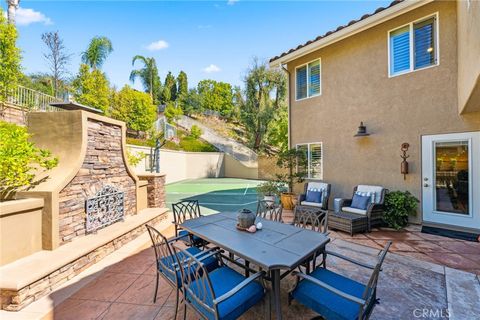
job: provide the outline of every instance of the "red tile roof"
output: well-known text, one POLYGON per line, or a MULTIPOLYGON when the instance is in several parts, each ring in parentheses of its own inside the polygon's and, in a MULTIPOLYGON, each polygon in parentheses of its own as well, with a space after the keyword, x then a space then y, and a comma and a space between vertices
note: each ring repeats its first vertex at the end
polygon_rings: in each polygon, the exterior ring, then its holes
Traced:
POLYGON ((307 42, 289 50, 281 54, 270 59, 269 62, 272 62, 293 52, 313 43, 320 40, 325 38, 349 26, 353 25, 358 22, 368 18, 376 14, 394 6, 406 0, 395 0, 386 7, 380 7, 376 9, 373 13, 369 13, 365 14, 361 17, 359 19, 350 21, 348 24, 339 26, 335 30, 331 30, 322 35, 319 36, 312 40, 307 41, 307 42))

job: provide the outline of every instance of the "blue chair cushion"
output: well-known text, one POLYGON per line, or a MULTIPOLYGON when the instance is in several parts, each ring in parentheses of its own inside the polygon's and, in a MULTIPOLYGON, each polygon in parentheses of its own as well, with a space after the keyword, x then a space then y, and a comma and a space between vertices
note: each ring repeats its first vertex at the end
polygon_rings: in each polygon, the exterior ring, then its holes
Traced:
MULTIPOLYGON (((190 244, 190 234, 188 231, 184 230, 180 230, 178 234, 182 238, 178 239, 186 243, 190 244)), ((203 242, 203 238, 202 240, 200 237, 193 235, 193 243, 194 245, 203 242)))
POLYGON ((307 202, 311 202, 320 203, 322 202, 322 191, 307 190, 306 199, 307 202))
MULTIPOLYGON (((264 295, 264 291, 262 286, 255 281, 250 283, 232 296, 218 305, 219 319, 226 320, 231 320, 236 319, 260 301, 264 295)), ((228 267, 224 266, 217 269, 209 273, 210 280, 212 285, 213 292, 217 298, 226 293, 242 282, 246 277, 228 267)), ((215 319, 215 315, 198 303, 195 299, 189 298, 192 304, 209 319, 215 319)), ((192 283, 191 287, 196 296, 204 297, 203 285, 200 279, 192 283)), ((213 308, 213 300, 207 287, 207 295, 205 300, 207 305, 213 308)), ((187 291, 187 297, 191 295, 187 291)))
MULTIPOLYGON (((326 289, 306 280, 301 280, 298 285, 292 293, 292 297, 299 302, 315 311, 321 315, 326 319, 333 320, 341 319, 343 320, 348 319, 350 320, 358 318, 360 307, 357 303, 346 299, 326 289)), ((323 268, 318 268, 309 275, 333 287, 358 298, 362 298, 365 289, 365 285, 323 268)), ((375 302, 375 296, 372 300, 372 306, 375 302)), ((369 306, 368 311, 372 307, 369 306)))
POLYGON ((371 201, 371 196, 363 196, 358 194, 354 194, 352 200, 350 207, 359 209, 366 210, 368 206, 371 201))
MULTIPOLYGON (((181 273, 179 269, 177 272, 177 279, 175 279, 174 267, 173 264, 177 262, 173 257, 169 256, 170 257, 165 257, 160 260, 162 261, 157 264, 158 270, 163 274, 173 283, 177 281, 177 286, 181 287, 181 273), (164 269, 169 268, 166 270, 164 269)), ((202 261, 206 267, 207 271, 212 271, 218 267, 218 262, 215 256, 211 256, 202 261)), ((190 247, 185 250, 194 256, 199 253, 203 251, 195 247, 190 247)), ((176 253, 180 259, 184 259, 186 255, 180 251, 176 253)), ((202 256, 197 256, 199 259, 202 256)))

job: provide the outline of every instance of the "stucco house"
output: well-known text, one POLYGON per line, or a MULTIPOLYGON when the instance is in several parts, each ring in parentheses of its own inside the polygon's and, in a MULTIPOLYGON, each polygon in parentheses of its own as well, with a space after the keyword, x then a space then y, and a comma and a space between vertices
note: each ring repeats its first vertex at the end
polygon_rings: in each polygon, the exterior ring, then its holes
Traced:
POLYGON ((306 151, 309 161, 307 180, 323 180, 332 184, 332 197, 351 197, 353 187, 359 184, 381 185, 391 190, 408 190, 420 200, 418 216, 412 220, 424 225, 469 232, 480 233, 480 1, 445 1, 419 0, 415 1, 394 1, 386 8, 382 8, 329 32, 271 59, 270 67, 282 67, 289 76, 289 145, 306 151), (409 172, 404 176, 401 172, 401 145, 408 142, 409 172), (370 135, 355 136, 361 121, 370 135))

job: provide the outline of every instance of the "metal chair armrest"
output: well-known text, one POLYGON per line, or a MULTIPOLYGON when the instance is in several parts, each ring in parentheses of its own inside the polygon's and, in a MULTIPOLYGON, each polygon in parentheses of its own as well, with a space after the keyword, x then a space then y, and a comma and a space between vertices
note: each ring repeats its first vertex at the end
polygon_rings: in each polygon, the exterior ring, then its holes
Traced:
POLYGON ((360 305, 365 305, 366 301, 357 297, 351 295, 331 286, 326 283, 315 278, 300 272, 296 271, 295 270, 292 274, 315 284, 330 291, 335 294, 336 294, 346 299, 356 303, 360 305))
POLYGON ((370 269, 375 269, 375 266, 370 265, 366 263, 361 262, 345 256, 328 250, 325 250, 325 253, 329 255, 332 255, 339 258, 350 262, 357 265, 370 269))
POLYGON ((261 271, 256 273, 244 280, 232 289, 221 296, 213 300, 214 305, 217 305, 222 302, 229 298, 238 292, 253 281, 261 277, 265 276, 265 271, 261 271))
POLYGON ((299 195, 298 198, 298 204, 299 204, 303 201, 305 201, 306 197, 306 195, 307 194, 303 193, 299 195))
POLYGON ((178 236, 171 238, 167 240, 168 242, 169 243, 177 241, 180 239, 185 237, 185 235, 181 235, 183 236, 178 236))

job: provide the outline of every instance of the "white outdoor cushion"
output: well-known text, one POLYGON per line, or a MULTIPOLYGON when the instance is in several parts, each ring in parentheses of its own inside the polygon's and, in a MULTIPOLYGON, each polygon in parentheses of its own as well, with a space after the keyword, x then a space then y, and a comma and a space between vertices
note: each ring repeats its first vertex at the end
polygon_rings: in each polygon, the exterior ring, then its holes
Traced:
POLYGON ((301 205, 310 206, 318 207, 322 207, 322 203, 310 202, 306 201, 302 201, 301 204, 301 205))
POLYGON ((328 188, 328 184, 327 183, 319 182, 308 182, 307 189, 308 190, 321 190, 322 192, 328 188))
POLYGON ((357 191, 360 192, 368 193, 369 192, 376 194, 375 195, 374 203, 379 203, 381 198, 381 194, 384 188, 380 186, 361 185, 358 185, 357 187, 357 191))
POLYGON ((366 215, 367 211, 362 209, 355 208, 349 207, 342 207, 342 211, 347 212, 358 214, 366 215))

